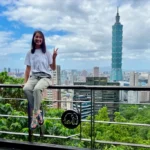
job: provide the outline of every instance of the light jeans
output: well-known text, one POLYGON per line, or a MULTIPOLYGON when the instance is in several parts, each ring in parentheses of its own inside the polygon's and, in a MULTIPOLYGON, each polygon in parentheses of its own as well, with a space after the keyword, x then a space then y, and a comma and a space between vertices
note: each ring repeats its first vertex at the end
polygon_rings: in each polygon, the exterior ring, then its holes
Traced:
POLYGON ((42 95, 43 90, 47 88, 48 86, 52 85, 52 82, 51 78, 44 78, 46 77, 41 78, 34 76, 33 76, 29 78, 27 82, 24 86, 23 90, 28 101, 30 105, 31 109, 33 109, 35 111, 39 110, 41 105, 42 95))

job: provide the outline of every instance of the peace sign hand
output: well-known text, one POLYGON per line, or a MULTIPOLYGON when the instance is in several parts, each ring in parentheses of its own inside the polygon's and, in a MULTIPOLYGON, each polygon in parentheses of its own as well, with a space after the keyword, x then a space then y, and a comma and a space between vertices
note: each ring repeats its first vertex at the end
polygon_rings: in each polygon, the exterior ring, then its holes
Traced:
POLYGON ((54 47, 53 55, 53 59, 55 59, 57 55, 57 52, 58 48, 55 49, 54 47))

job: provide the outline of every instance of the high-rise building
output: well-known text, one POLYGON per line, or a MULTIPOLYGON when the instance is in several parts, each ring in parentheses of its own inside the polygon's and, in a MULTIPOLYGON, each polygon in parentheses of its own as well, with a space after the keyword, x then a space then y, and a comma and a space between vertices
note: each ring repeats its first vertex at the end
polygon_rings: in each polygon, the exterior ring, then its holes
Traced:
POLYGON ((138 82, 139 75, 136 71, 136 73, 132 71, 131 73, 130 71, 130 86, 138 86, 138 84, 139 80, 138 82))
POLYGON ((88 72, 86 70, 82 70, 81 72, 81 76, 84 76, 86 78, 88 76, 88 72))
POLYGON ((11 71, 11 69, 9 67, 8 70, 9 74, 11 71))
POLYGON ((93 77, 99 77, 99 67, 94 67, 93 70, 93 77))
POLYGON ((64 85, 67 80, 67 71, 66 70, 62 70, 61 73, 61 85, 64 85))
MULTIPOLYGON (((94 106, 94 113, 95 113, 104 106, 106 106, 108 109, 109 115, 112 120, 113 120, 115 111, 119 111, 119 105, 113 102, 119 102, 119 90, 93 90, 93 99, 95 103, 94 106), (104 103, 105 102, 107 103, 104 103)), ((74 91, 74 95, 78 97, 78 101, 81 100, 86 102, 82 102, 81 109, 81 114, 82 118, 87 117, 91 112, 92 111, 88 108, 91 106, 91 103, 88 103, 89 104, 85 107, 84 103, 86 103, 87 105, 87 101, 91 100, 91 90, 85 89, 75 89, 74 91), (82 99, 79 98, 82 97, 82 99), (87 109, 82 109, 85 108, 87 109)), ((86 82, 74 82, 74 85, 92 85, 99 86, 97 85, 106 86, 118 86, 121 84, 118 82, 109 82, 107 81, 107 77, 86 77, 86 82)), ((75 104, 74 107, 75 109, 75 104)), ((79 105, 78 106, 79 108, 79 105)))
MULTIPOLYGON (((128 103, 136 104, 137 103, 149 103, 150 101, 150 92, 148 91, 130 91, 132 90, 128 91, 128 103)), ((150 86, 150 75, 147 73, 146 73, 130 72, 130 86, 150 86), (141 85, 142 81, 146 82, 148 84, 143 85, 142 83, 141 85)))
POLYGON ((7 72, 7 68, 4 68, 4 72, 7 72))
POLYGON ((119 13, 117 8, 117 10, 116 21, 114 25, 112 27, 112 67, 110 80, 113 81, 121 81, 123 80, 122 73, 122 43, 123 35, 122 37, 123 31, 123 26, 120 22, 120 18, 119 13))
MULTIPOLYGON (((61 100, 61 90, 59 89, 48 89, 45 91, 47 94, 47 98, 50 100, 61 100)), ((59 65, 57 65, 56 70, 52 71, 52 85, 61 85, 61 78, 60 74, 61 68, 59 65)), ((61 103, 57 102, 55 102, 51 104, 54 108, 55 107, 60 108, 61 107, 61 103)))

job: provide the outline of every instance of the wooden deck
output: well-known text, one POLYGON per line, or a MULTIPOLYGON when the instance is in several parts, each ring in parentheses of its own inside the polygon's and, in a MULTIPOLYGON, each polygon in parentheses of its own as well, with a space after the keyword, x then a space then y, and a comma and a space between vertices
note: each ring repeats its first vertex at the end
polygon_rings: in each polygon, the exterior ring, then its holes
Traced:
POLYGON ((51 149, 56 150, 92 150, 90 149, 85 148, 81 148, 66 146, 51 144, 38 143, 30 142, 22 142, 14 140, 8 140, 0 139, 0 150, 24 150, 28 149, 29 150, 31 147, 31 149, 34 148, 36 149, 39 148, 43 150, 47 150, 51 149))

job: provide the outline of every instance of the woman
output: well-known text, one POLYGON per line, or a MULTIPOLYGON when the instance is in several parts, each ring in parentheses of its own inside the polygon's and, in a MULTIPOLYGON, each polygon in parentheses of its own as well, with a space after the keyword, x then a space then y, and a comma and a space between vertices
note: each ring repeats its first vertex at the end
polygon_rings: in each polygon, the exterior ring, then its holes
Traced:
POLYGON ((25 72, 25 84, 23 88, 23 90, 27 98, 31 108, 33 111, 32 119, 31 124, 31 129, 34 129, 39 125, 37 124, 42 125, 44 122, 42 112, 40 109, 41 102, 42 98, 42 91, 52 84, 51 77, 50 69, 55 70, 56 68, 56 62, 57 52, 58 48, 53 50, 53 55, 48 51, 46 49, 45 39, 44 34, 40 31, 35 31, 32 38, 31 49, 27 54, 25 60, 26 69, 25 72))

